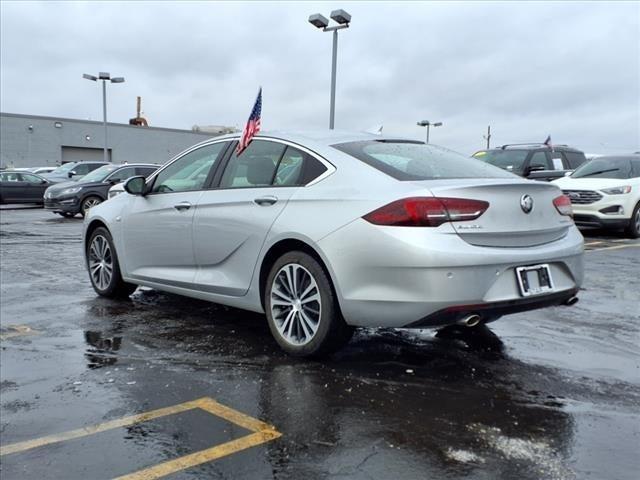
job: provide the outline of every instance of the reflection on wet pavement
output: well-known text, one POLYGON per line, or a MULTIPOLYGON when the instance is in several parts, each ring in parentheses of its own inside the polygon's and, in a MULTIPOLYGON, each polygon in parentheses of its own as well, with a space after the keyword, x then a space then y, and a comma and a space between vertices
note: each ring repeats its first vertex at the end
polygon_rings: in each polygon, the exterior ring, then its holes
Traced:
MULTIPOLYGON (((18 319, 41 334, 3 341, 0 433, 3 444, 33 439, 208 396, 273 425, 284 435, 280 439, 175 474, 170 478, 355 478, 442 478, 517 479, 633 478, 640 468, 638 443, 640 398, 638 354, 640 312, 629 310, 638 301, 640 260, 626 250, 590 253, 585 290, 577 307, 561 307, 504 318, 481 329, 451 328, 440 331, 367 329, 359 331, 346 349, 323 361, 304 361, 285 356, 272 339, 263 316, 142 288, 128 300, 119 302, 96 297, 89 286, 75 239, 62 249, 42 233, 61 239, 74 239, 82 225, 62 219, 50 233, 41 212, 27 210, 1 226, 10 242, 0 244, 3 268, 1 318, 18 319), (26 231, 34 234, 21 243, 22 234, 9 233, 26 231), (626 280, 617 288, 610 286, 623 275, 626 280)), ((182 456, 230 437, 230 429, 195 415, 139 424, 98 436, 2 457, 3 478, 110 478, 182 456), (117 457, 117 466, 103 460, 117 457)))

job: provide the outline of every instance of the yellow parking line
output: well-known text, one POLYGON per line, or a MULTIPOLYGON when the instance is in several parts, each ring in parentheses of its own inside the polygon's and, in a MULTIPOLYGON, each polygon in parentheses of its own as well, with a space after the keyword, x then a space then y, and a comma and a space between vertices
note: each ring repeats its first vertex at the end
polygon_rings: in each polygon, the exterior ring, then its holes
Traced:
POLYGON ((273 426, 221 404, 210 398, 204 397, 196 400, 86 427, 0 447, 0 456, 26 451, 31 449, 95 434, 116 428, 123 427, 195 409, 201 409, 212 414, 253 432, 240 438, 203 450, 171 460, 120 477, 116 480, 154 480, 187 468, 200 465, 278 438, 282 435, 273 426))
POLYGON ((607 243, 604 241, 588 241, 590 242, 585 242, 585 246, 595 245, 598 244, 607 243))
POLYGON ((229 455, 272 440, 281 436, 280 433, 274 430, 257 432, 223 444, 204 450, 197 452, 144 469, 134 473, 121 476, 114 480, 154 480, 185 469, 218 459, 225 456, 229 455))
POLYGON ((198 407, 197 400, 173 406, 159 409, 140 414, 127 417, 58 434, 51 435, 32 440, 12 444, 4 446, 0 446, 0 456, 16 453, 43 446, 79 438, 86 436, 95 434, 116 428, 129 426, 134 424, 151 420, 161 417, 190 410, 198 407))
POLYGON ((14 331, 5 332, 7 333, 0 334, 0 340, 3 340, 19 336, 35 334, 38 332, 25 325, 9 325, 7 328, 14 331))
POLYGON ((604 247, 591 249, 585 250, 588 251, 596 251, 609 250, 613 250, 629 248, 640 248, 640 244, 630 244, 628 245, 621 245, 608 247, 604 247))

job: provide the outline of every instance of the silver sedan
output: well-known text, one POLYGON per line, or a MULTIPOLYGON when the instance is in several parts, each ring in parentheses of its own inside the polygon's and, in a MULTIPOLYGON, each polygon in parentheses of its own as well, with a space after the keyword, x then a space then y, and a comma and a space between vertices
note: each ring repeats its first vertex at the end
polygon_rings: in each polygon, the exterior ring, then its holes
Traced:
POLYGON ((290 354, 301 356, 319 355, 335 350, 349 340, 355 327, 437 327, 459 323, 472 327, 517 312, 574 302, 583 277, 583 239, 573 222, 570 200, 553 184, 525 180, 483 162, 422 142, 347 132, 310 132, 260 133, 239 157, 235 152, 238 135, 220 136, 184 151, 149 178, 133 177, 125 185, 125 192, 91 209, 85 219, 84 241, 89 278, 97 294, 110 297, 128 295, 139 285, 263 313, 278 344, 290 354))

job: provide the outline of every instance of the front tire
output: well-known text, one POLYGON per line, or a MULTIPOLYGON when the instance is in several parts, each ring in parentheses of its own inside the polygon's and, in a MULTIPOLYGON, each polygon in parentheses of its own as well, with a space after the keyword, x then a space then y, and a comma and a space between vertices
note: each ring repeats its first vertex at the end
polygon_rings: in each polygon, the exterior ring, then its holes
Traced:
POLYGON ((99 227, 93 231, 90 237, 85 254, 91 283, 95 291, 101 296, 112 298, 118 298, 127 297, 135 291, 137 286, 123 281, 121 274, 117 255, 111 235, 105 227, 99 227))
POLYGON ((273 265, 267 278, 264 295, 266 313, 270 330, 280 347, 291 355, 300 357, 321 356, 337 350, 349 341, 354 329, 346 324, 340 312, 337 300, 329 277, 316 259, 304 252, 294 251, 283 255, 273 265))
POLYGON ((627 233, 630 237, 635 239, 640 237, 640 201, 634 209, 627 228, 627 233))
POLYGON ((81 213, 83 217, 87 214, 89 209, 99 204, 103 201, 100 197, 92 195, 87 197, 82 201, 81 208, 81 213))

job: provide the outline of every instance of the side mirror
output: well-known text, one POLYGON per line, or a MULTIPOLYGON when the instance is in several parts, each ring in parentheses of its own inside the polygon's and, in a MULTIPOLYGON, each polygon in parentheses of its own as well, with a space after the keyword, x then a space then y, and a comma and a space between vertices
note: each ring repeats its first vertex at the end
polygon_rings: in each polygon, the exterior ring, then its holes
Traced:
POLYGON ((40 183, 43 184, 48 184, 49 182, 47 180, 43 179, 40 183))
POLYGON ((128 194, 142 196, 146 193, 145 192, 146 182, 145 177, 141 176, 135 176, 128 179, 124 184, 124 189, 128 194))
POLYGON ((570 177, 572 175, 573 171, 574 170, 571 170, 564 173, 565 178, 566 177, 570 177))
POLYGON ((113 178, 108 180, 108 183, 112 185, 115 185, 121 182, 122 180, 123 179, 113 178))
POLYGON ((542 171, 546 170, 544 166, 540 165, 531 165, 533 166, 529 166, 527 170, 527 175, 531 173, 532 172, 542 171))
POLYGON ((77 175, 77 172, 74 170, 73 170, 68 173, 68 178, 72 178, 73 176, 77 175))

